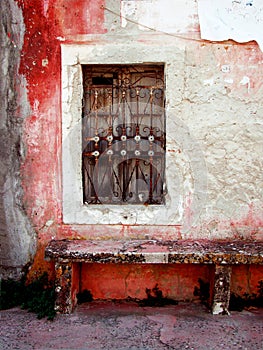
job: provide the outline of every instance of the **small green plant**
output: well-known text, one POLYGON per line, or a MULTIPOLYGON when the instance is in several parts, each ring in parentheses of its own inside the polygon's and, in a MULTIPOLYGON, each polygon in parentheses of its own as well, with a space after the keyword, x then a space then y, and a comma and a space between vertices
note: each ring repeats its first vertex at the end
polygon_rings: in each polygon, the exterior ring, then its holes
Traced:
POLYGON ((55 290, 53 285, 49 282, 47 273, 45 273, 31 283, 26 285, 23 279, 20 281, 14 281, 10 280, 2 281, 1 286, 1 309, 7 309, 16 306, 20 305, 22 309, 27 309, 28 311, 36 313, 39 319, 45 317, 49 320, 53 320, 56 314, 54 309, 55 297, 55 290))
POLYGON ((54 309, 55 295, 55 291, 53 286, 49 282, 47 273, 45 273, 30 284, 25 287, 24 301, 21 306, 23 309, 27 309, 32 312, 36 312, 38 319, 45 317, 49 320, 53 320, 56 314, 54 309))

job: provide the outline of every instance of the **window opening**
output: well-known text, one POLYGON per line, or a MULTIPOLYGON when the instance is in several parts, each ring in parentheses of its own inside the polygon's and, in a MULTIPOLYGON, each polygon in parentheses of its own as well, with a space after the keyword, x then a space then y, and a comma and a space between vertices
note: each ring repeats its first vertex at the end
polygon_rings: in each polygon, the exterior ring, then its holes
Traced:
POLYGON ((164 69, 163 65, 83 65, 83 84, 84 92, 83 96, 82 131, 82 163, 83 201, 87 204, 164 204, 165 143, 165 119, 164 106, 165 102, 164 69))

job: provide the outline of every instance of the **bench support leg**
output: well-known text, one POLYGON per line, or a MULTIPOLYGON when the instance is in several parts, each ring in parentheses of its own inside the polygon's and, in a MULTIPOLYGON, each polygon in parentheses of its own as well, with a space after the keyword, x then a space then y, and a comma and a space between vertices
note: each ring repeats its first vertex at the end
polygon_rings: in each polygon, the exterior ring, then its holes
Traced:
POLYGON ((56 276, 55 287, 56 287, 55 292, 56 290, 55 310, 59 313, 68 314, 66 313, 71 313, 73 309, 72 296, 72 265, 69 261, 69 263, 64 263, 56 262, 55 267, 56 276))
POLYGON ((219 314, 229 314, 229 310, 230 292, 231 277, 232 267, 228 265, 217 265, 216 264, 215 269, 214 288, 213 295, 212 314, 216 315, 219 314))

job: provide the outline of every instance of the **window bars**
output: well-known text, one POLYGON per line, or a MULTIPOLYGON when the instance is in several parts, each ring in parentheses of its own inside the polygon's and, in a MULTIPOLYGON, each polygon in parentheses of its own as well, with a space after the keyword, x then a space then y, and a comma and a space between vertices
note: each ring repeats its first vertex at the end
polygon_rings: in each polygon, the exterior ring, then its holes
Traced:
POLYGON ((164 80, 164 69, 162 65, 83 65, 83 83, 84 89, 82 123, 82 151, 83 202, 89 204, 164 204, 165 137, 164 80))

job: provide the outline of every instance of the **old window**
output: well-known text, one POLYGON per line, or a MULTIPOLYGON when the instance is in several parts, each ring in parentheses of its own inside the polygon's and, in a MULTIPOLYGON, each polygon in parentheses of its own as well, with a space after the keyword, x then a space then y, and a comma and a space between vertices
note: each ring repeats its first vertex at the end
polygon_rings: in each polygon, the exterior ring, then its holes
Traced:
MULTIPOLYGON (((62 82, 61 86, 62 106, 62 192, 63 222, 67 224, 82 225, 80 230, 86 230, 89 225, 107 225, 115 225, 108 233, 114 234, 124 227, 146 235, 146 226, 182 225, 184 209, 192 199, 196 176, 189 175, 199 162, 199 155, 190 163, 194 149, 187 130, 183 126, 179 118, 181 107, 182 96, 185 86, 183 71, 186 53, 172 44, 166 45, 157 37, 148 47, 144 41, 129 40, 125 42, 121 39, 112 46, 112 41, 105 42, 105 40, 78 44, 61 44, 62 64, 62 82)), ((195 173, 201 179, 199 168, 195 173)))
POLYGON ((82 164, 83 202, 87 204, 164 204, 165 152, 164 73, 164 65, 140 65, 83 65, 83 102, 82 125, 82 164))

